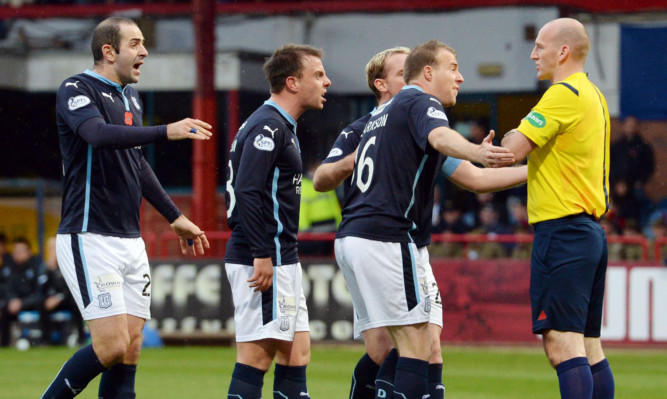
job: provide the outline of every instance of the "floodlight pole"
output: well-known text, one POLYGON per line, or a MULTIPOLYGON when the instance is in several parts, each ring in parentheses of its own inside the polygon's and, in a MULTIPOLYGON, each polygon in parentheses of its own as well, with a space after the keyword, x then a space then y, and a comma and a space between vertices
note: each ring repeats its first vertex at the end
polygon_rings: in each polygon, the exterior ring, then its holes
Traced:
POLYGON ((217 181, 217 105, 215 87, 215 72, 214 68, 215 58, 215 0, 193 0, 193 23, 195 35, 195 56, 197 71, 196 85, 193 100, 193 113, 194 117, 213 125, 213 137, 207 141, 194 140, 193 145, 193 154, 192 158, 193 172, 192 206, 191 215, 193 222, 205 231, 212 231, 217 230, 217 202, 216 197, 217 181))

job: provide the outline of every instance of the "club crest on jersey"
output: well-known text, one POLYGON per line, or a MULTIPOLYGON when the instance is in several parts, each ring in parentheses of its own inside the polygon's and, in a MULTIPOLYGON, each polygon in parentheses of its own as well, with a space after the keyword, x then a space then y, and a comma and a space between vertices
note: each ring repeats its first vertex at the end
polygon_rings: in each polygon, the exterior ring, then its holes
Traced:
POLYGON ((99 295, 98 294, 98 299, 99 305, 100 307, 105 309, 111 307, 112 304, 111 295, 110 293, 103 293, 99 295))
POLYGON ((343 151, 339 148, 332 148, 330 152, 327 157, 327 158, 332 157, 339 156, 343 154, 343 151))
POLYGON ((448 120, 446 114, 442 111, 438 110, 434 107, 429 107, 427 114, 430 117, 447 121, 448 120))
POLYGON ((133 95, 131 98, 131 99, 137 110, 141 110, 141 108, 138 101, 137 100, 133 95))
POLYGON ((289 329, 289 320, 288 316, 281 316, 280 319, 280 323, 279 327, 280 331, 288 331, 289 329))
POLYGON ((261 134, 257 135, 259 136, 256 136, 253 144, 256 149, 263 151, 273 151, 275 144, 273 140, 272 139, 261 134))
POLYGON ((79 96, 69 98, 68 103, 68 107, 70 111, 73 111, 77 109, 85 106, 91 103, 91 101, 88 96, 83 95, 79 95, 79 96))

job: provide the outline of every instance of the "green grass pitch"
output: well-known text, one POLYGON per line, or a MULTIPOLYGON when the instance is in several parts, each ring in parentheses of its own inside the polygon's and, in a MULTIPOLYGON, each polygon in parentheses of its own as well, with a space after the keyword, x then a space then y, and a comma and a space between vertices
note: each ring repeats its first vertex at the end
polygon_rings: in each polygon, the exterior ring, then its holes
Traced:
MULTIPOLYGON (((445 361, 443 375, 446 388, 446 399, 498 399, 502 398, 541 399, 559 399, 557 376, 549 365, 540 347, 461 347, 444 345, 445 361)), ((235 348, 219 347, 170 347, 163 349, 147 349, 143 351, 137 378, 137 397, 145 399, 195 398, 200 399, 225 397, 235 359, 235 348)), ((66 348, 33 348, 22 353, 14 349, 0 349, 0 399, 39 398, 57 372, 74 351, 66 348)), ((608 349, 607 353, 615 376, 617 399, 652 399, 667 398, 667 350, 627 349, 608 349)), ((363 347, 358 345, 317 345, 313 347, 311 364, 308 368, 308 386, 312 399, 347 398, 351 372, 358 359, 363 353, 363 347)), ((96 399, 98 380, 94 380, 78 398, 96 399)), ((270 370, 265 379, 263 398, 272 399, 273 374, 270 370)))

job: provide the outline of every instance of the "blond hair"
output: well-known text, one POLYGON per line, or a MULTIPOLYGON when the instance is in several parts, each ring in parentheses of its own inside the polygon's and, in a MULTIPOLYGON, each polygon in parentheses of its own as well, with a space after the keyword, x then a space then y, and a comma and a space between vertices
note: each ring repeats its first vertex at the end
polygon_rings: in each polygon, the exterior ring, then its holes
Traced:
POLYGON ((381 94, 377 89, 374 83, 376 79, 382 79, 386 78, 385 66, 385 62, 388 57, 394 54, 410 54, 410 48, 399 46, 393 48, 387 49, 373 56, 367 64, 365 68, 368 86, 374 94, 377 100, 380 100, 381 94))

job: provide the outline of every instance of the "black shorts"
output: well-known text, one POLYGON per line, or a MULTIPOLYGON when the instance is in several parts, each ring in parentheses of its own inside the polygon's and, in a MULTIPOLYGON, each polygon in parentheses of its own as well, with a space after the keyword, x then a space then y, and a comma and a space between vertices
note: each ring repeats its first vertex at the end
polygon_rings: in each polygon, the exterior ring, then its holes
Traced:
POLYGON ((600 335, 607 263, 607 243, 605 234, 601 226, 588 215, 583 214, 536 223, 531 262, 531 275, 530 290, 533 333, 538 334, 547 329, 582 333, 587 337, 599 337, 600 335))

